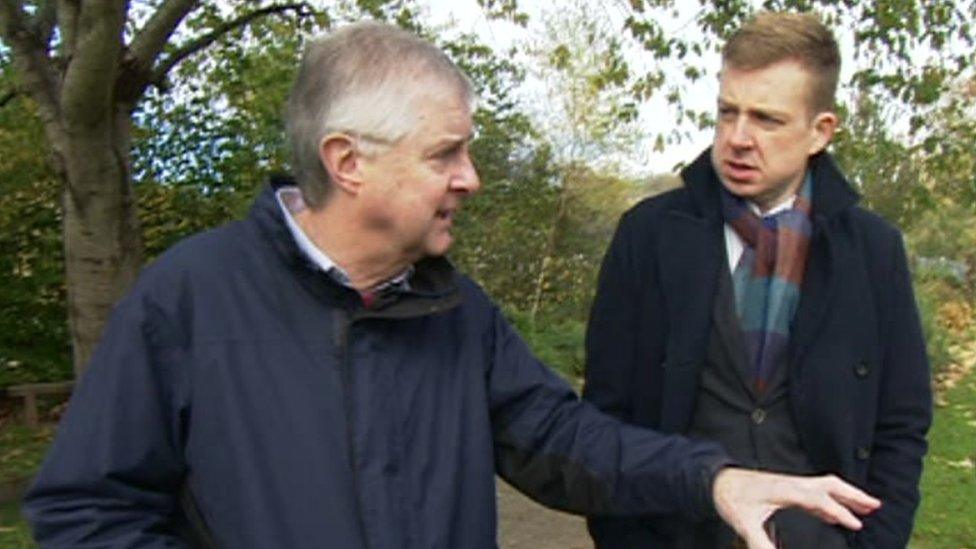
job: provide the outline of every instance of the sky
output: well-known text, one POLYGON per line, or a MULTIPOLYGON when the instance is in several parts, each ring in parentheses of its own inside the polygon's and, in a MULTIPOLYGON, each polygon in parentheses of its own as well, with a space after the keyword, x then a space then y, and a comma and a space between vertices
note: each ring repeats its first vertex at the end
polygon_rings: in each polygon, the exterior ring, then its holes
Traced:
MULTIPOLYGON (((677 124, 675 109, 665 101, 662 93, 641 106, 641 126, 647 128, 650 136, 637 152, 628 152, 623 168, 634 175, 648 175, 673 171, 677 164, 690 162, 711 142, 711 132, 677 124), (686 135, 679 142, 668 144, 663 152, 653 151, 653 135, 667 133, 675 129, 686 135)), ((541 32, 543 10, 557 8, 558 2, 538 0, 519 0, 518 8, 530 15, 528 28, 524 29, 507 22, 488 20, 475 0, 421 0, 429 12, 429 22, 448 24, 459 31, 477 34, 487 44, 501 52, 541 32)), ((720 63, 718 52, 707 52, 700 61, 706 75, 690 86, 686 86, 681 98, 683 104, 697 110, 712 111, 718 91, 717 73, 720 63)), ((701 32, 694 18, 702 8, 698 2, 675 2, 678 6, 674 15, 663 14, 659 20, 666 33, 692 40, 700 39, 701 32)), ((871 58, 862 51, 859 59, 855 59, 853 33, 843 28, 834 28, 843 57, 840 82, 848 82, 858 65, 871 58)), ((628 0, 583 0, 593 7, 593 16, 609 18, 612 28, 622 28, 623 19, 630 8, 628 0)), ((546 96, 543 86, 530 80, 525 85, 523 104, 529 112, 542 107, 546 96)), ((686 65, 676 60, 662 66, 671 81, 679 81, 686 65)), ((636 71, 649 62, 650 55, 635 49, 628 56, 628 61, 636 71)), ((852 92, 842 86, 839 92, 841 98, 850 97, 852 92)), ((760 0, 748 0, 758 9, 760 0)), ((893 126, 897 133, 900 122, 896 119, 893 126)), ((930 51, 920 55, 938 54, 930 51)))
MULTIPOLYGON (((533 34, 541 32, 541 21, 544 11, 558 5, 548 1, 520 0, 519 8, 530 15, 528 27, 524 29, 508 22, 488 19, 475 0, 422 0, 429 12, 429 20, 434 23, 447 24, 461 32, 472 32, 498 51, 504 51, 511 46, 532 38, 533 34)), ((647 175, 670 172, 678 163, 689 162, 711 142, 711 132, 682 127, 689 135, 679 143, 668 145, 663 152, 655 152, 651 136, 633 152, 620 159, 622 168, 634 175, 647 175)), ((662 94, 641 106, 641 126, 649 129, 649 135, 658 132, 665 133, 678 126, 673 107, 667 104, 662 94)), ((706 60, 706 70, 712 74, 700 80, 681 98, 685 104, 698 109, 712 109, 718 90, 717 81, 713 76, 717 71, 719 63, 718 55, 706 60)), ((614 28, 621 28, 627 2, 619 0, 587 0, 594 8, 611 20, 614 28)), ((546 93, 541 84, 530 80, 524 84, 522 100, 528 111, 544 110, 546 93)), ((673 21, 668 21, 664 26, 670 32, 697 33, 697 27, 692 23, 695 11, 690 11, 673 21)), ((638 51, 633 51, 627 61, 636 69, 647 65, 638 51)), ((677 75, 684 67, 677 62, 665 67, 669 73, 677 75)))

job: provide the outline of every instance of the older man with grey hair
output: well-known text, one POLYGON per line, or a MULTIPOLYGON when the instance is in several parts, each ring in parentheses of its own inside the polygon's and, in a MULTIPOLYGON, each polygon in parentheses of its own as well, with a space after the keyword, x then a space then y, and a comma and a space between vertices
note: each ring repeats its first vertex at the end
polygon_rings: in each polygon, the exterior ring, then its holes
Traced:
POLYGON ((578 400, 570 388, 535 358, 482 290, 443 259, 452 242, 452 222, 465 198, 479 190, 479 179, 467 151, 472 132, 473 93, 469 81, 440 50, 406 32, 369 22, 350 26, 309 44, 290 99, 288 121, 296 181, 277 179, 262 192, 247 219, 186 239, 149 266, 117 308, 85 378, 81 380, 51 452, 25 503, 36 537, 43 547, 179 547, 496 548, 495 473, 545 505, 581 513, 620 514, 675 513, 694 520, 719 514, 756 547, 769 547, 761 525, 776 508, 798 505, 830 521, 858 529, 856 514, 871 512, 877 501, 837 479, 785 477, 737 469, 719 446, 626 426, 578 400))

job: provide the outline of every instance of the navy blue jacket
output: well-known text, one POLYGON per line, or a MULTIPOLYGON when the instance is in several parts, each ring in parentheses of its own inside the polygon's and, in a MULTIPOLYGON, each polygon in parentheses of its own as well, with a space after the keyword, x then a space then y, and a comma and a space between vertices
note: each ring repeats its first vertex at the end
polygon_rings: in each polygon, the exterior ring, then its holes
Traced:
MULTIPOLYGON (((791 407, 802 445, 816 470, 841 476, 880 498, 884 506, 865 520, 864 530, 852 538, 855 546, 887 549, 906 546, 919 500, 918 484, 931 416, 929 368, 900 233, 880 218, 856 206, 857 196, 826 153, 812 158, 813 192, 813 233, 800 301, 790 336, 789 383, 791 407)), ((670 433, 686 433, 693 415, 720 270, 727 268, 718 181, 707 151, 681 174, 686 186, 641 202, 623 216, 604 261, 587 335, 587 368, 584 398, 624 421, 670 433)), ((592 519, 589 528, 601 548, 664 547, 674 516, 641 519, 592 519)))
POLYGON ((625 426, 578 399, 569 387, 536 359, 482 291, 440 258, 418 263, 407 292, 385 298, 370 310, 363 309, 358 295, 310 266, 295 244, 269 186, 245 220, 187 239, 149 266, 113 313, 103 340, 74 395, 53 447, 26 499, 26 511, 42 547, 189 547, 183 534, 187 509, 195 507, 197 523, 218 547, 288 548, 496 548, 496 472, 541 503, 576 512, 677 513, 693 518, 713 513, 709 483, 727 457, 718 446, 625 426), (181 488, 191 504, 180 505, 181 488))

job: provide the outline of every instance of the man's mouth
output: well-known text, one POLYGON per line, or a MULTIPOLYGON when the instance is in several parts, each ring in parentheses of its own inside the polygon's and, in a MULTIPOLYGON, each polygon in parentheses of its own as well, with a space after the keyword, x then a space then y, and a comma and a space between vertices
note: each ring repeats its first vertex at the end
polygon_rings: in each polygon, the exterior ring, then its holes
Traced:
POLYGON ((439 219, 448 221, 452 220, 456 212, 456 208, 446 208, 437 210, 435 216, 439 219))
POLYGON ((757 169, 756 167, 750 164, 742 162, 730 160, 726 160, 725 165, 730 176, 737 178, 741 177, 744 178, 754 173, 757 169))

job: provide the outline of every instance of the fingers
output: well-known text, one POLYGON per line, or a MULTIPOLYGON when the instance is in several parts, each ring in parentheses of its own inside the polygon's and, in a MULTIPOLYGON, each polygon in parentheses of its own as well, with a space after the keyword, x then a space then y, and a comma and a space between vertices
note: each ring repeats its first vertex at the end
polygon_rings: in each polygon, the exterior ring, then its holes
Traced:
POLYGON ((826 494, 818 501, 813 503, 811 506, 801 505, 801 508, 815 515, 826 523, 833 524, 838 524, 852 530, 860 530, 862 527, 862 522, 846 507, 842 505, 826 494))
POLYGON ((748 542, 750 548, 774 549, 763 529, 763 522, 779 508, 796 506, 830 524, 838 524, 852 530, 862 529, 862 522, 855 514, 867 514, 880 507, 881 502, 853 486, 832 475, 817 477, 800 477, 767 473, 727 467, 717 475, 713 485, 713 499, 720 516, 748 542))
POLYGON ((855 514, 867 514, 875 510, 880 506, 881 502, 849 484, 832 475, 820 477, 808 478, 809 484, 798 494, 796 499, 793 503, 828 523, 841 525, 852 530, 858 530, 862 527, 862 523, 855 514))
POLYGON ((827 489, 831 497, 858 514, 867 514, 876 510, 881 506, 881 501, 871 496, 859 489, 845 482, 833 475, 830 475, 824 478, 827 484, 827 489))

